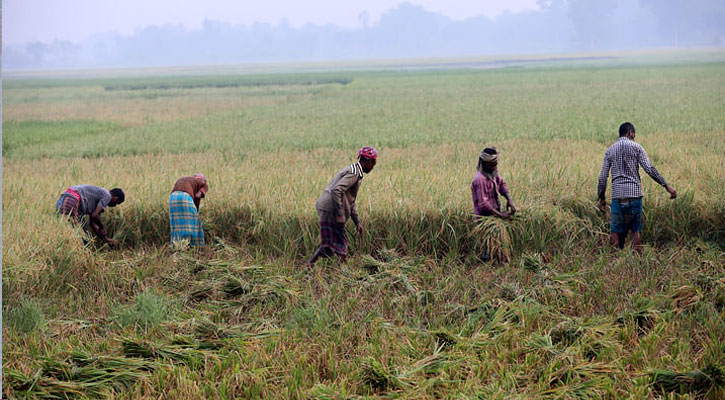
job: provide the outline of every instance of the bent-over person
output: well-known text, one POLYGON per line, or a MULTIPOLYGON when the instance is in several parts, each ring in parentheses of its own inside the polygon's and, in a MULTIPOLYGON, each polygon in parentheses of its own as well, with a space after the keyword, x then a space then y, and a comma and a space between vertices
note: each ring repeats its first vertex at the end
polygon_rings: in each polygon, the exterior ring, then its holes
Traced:
POLYGON ((357 229, 358 235, 362 234, 363 228, 360 222, 355 202, 364 174, 370 173, 376 164, 377 152, 373 147, 367 146, 358 151, 358 161, 340 170, 329 183, 315 204, 318 213, 321 239, 321 244, 312 257, 308 262, 309 265, 313 264, 321 257, 325 258, 335 255, 342 261, 346 261, 348 245, 345 228, 345 224, 348 219, 352 219, 357 229))
POLYGON ((677 193, 665 180, 651 163, 644 148, 634 141, 636 134, 635 127, 629 122, 624 122, 619 129, 619 139, 606 150, 601 170, 598 179, 598 191, 599 207, 601 211, 606 212, 606 205, 605 194, 609 175, 611 170, 612 181, 610 235, 610 245, 623 248, 628 231, 633 231, 632 246, 634 250, 641 252, 642 208, 642 199, 643 195, 639 170, 639 165, 656 182, 668 191, 671 199, 676 198, 677 193))
POLYGON ((116 188, 109 190, 96 186, 84 184, 70 187, 63 193, 62 193, 56 203, 56 211, 58 215, 64 216, 68 217, 73 225, 80 225, 84 233, 83 241, 84 245, 89 243, 87 225, 90 224, 92 230, 96 236, 111 247, 117 247, 119 242, 108 237, 107 233, 100 217, 107 207, 113 207, 125 201, 125 195, 122 189, 116 188), (84 218, 87 214, 89 219, 84 218))
POLYGON ((182 240, 188 240, 191 246, 202 246, 205 244, 203 231, 198 211, 200 206, 201 199, 205 197, 209 189, 206 178, 203 174, 196 174, 193 176, 189 176, 180 178, 176 181, 169 198, 169 206, 170 238, 172 243, 182 240))

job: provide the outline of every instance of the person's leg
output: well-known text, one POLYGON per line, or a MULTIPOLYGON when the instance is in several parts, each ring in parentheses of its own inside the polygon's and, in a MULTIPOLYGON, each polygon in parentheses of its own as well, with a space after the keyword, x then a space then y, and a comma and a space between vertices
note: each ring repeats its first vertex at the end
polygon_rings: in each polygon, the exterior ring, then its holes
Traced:
POLYGON ((621 248, 619 244, 620 242, 620 236, 618 232, 611 232, 610 234, 610 238, 609 243, 612 248, 621 248))
POLYGON ((333 236, 332 228, 334 227, 333 218, 325 212, 318 211, 320 233, 321 243, 311 258, 307 261, 307 265, 312 265, 320 258, 327 258, 333 255, 334 251, 330 248, 333 236))
POLYGON ((610 246, 614 248, 623 248, 624 241, 626 237, 626 231, 624 226, 621 205, 618 199, 612 199, 611 206, 610 235, 610 246))
POLYGON ((312 265, 320 258, 326 258, 330 257, 333 253, 329 247, 327 247, 319 246, 313 255, 308 261, 307 263, 308 265, 312 265))
POLYGON ((630 217, 629 226, 633 233, 632 247, 634 251, 641 254, 642 250, 641 243, 642 217, 642 199, 637 199, 632 201, 631 206, 629 212, 630 217))
POLYGON ((641 232, 633 232, 632 245, 633 250, 640 254, 642 253, 641 240, 641 232))

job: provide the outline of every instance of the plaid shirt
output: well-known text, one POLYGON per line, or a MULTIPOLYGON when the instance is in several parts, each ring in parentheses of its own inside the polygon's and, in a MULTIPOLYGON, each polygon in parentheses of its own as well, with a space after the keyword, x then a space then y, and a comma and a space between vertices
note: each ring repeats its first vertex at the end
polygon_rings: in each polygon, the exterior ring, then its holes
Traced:
POLYGON ((642 196, 641 182, 639 174, 639 164, 649 176, 659 184, 663 186, 667 185, 665 180, 651 163, 644 148, 639 144, 625 137, 621 137, 618 141, 608 148, 605 154, 602 168, 598 180, 598 195, 599 199, 604 199, 606 190, 608 176, 611 168, 612 174, 612 199, 638 198, 642 196))

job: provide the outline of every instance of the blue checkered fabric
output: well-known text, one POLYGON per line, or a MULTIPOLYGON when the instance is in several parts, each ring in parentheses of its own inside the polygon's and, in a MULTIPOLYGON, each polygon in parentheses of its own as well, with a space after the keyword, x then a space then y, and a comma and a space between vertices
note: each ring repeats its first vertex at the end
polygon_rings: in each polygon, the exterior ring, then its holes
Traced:
POLYGON ((199 215, 192 198, 188 193, 181 191, 175 191, 170 194, 169 205, 170 235, 172 243, 186 238, 192 246, 200 246, 205 244, 204 240, 204 236, 199 215))
POLYGON ((644 148, 636 142, 626 137, 622 137, 607 149, 598 180, 598 199, 604 199, 609 175, 611 168, 612 182, 612 199, 629 199, 642 197, 642 190, 639 172, 639 165, 654 181, 663 186, 667 185, 665 180, 651 163, 644 148))

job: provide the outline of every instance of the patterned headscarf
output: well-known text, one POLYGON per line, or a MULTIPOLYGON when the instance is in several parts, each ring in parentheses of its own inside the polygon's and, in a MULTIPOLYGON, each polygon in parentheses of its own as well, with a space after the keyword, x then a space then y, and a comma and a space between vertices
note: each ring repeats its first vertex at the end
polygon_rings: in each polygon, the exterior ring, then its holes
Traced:
POLYGON ((489 171, 484 168, 484 164, 497 161, 500 153, 496 149, 495 147, 489 147, 491 148, 486 148, 481 152, 477 169, 478 171, 492 181, 498 174, 497 168, 492 171, 489 171))
POLYGON ((196 179, 203 183, 202 188, 201 186, 200 190, 205 196, 209 189, 209 187, 205 175, 200 173, 197 173, 193 175, 196 179))
POLYGON ((490 162, 497 161, 500 153, 497 151, 495 147, 491 147, 483 150, 480 155, 480 159, 484 161, 485 162, 490 162))
POLYGON ((358 158, 363 157, 367 158, 368 159, 376 160, 377 158, 377 151, 371 146, 365 146, 359 150, 358 157, 358 158))

